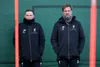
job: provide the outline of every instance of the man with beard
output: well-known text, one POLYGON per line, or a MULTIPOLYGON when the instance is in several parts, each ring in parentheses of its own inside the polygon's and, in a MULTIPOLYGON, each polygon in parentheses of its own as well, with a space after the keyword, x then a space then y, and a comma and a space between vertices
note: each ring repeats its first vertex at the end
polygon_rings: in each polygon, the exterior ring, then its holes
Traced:
POLYGON ((79 61, 81 52, 82 53, 85 42, 85 37, 83 29, 80 22, 74 18, 77 18, 74 16, 72 16, 72 6, 68 4, 66 5, 62 8, 63 15, 55 24, 52 32, 51 39, 51 43, 55 52, 56 53, 59 67, 69 67, 67 66, 72 67, 79 67, 79 61))
MULTIPOLYGON (((19 49, 20 53, 19 51, 20 55, 21 67, 41 67, 41 61, 44 49, 45 41, 44 33, 42 28, 40 24, 36 22, 35 23, 34 15, 32 11, 33 10, 28 9, 25 11, 24 20, 23 18, 23 23, 20 23, 19 26, 19 49)), ((13 38, 13 42, 15 42, 15 38, 13 38)))

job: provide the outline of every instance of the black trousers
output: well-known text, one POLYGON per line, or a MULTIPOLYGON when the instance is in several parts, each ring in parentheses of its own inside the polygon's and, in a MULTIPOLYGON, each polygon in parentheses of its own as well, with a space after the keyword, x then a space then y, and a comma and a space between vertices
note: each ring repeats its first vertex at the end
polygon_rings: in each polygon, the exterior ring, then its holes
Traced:
POLYGON ((42 67, 42 62, 38 61, 34 61, 32 62, 24 60, 24 62, 23 60, 20 64, 20 67, 42 67))
POLYGON ((58 62, 58 66, 61 67, 79 67, 79 60, 73 59, 68 59, 64 60, 59 60, 58 62))

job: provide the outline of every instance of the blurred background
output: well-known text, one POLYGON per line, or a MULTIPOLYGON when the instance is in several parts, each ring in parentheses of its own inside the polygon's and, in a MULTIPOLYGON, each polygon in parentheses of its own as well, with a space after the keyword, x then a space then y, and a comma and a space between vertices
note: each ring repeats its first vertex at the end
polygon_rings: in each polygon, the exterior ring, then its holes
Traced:
MULTIPOLYGON (((89 67, 89 52, 90 46, 89 48, 90 34, 90 10, 91 0, 19 0, 19 23, 21 23, 23 21, 24 11, 29 8, 33 10, 33 13, 34 11, 36 21, 42 25, 45 35, 46 41, 44 54, 42 58, 43 58, 43 67, 58 67, 57 64, 56 60, 56 56, 52 48, 50 41, 51 34, 54 23, 62 16, 62 11, 61 9, 63 5, 67 4, 71 4, 73 7, 73 15, 75 15, 77 20, 79 20, 81 23, 85 32, 86 37, 86 41, 84 49, 81 55, 80 67, 89 67)), ((15 24, 14 15, 14 0, 1 0, 0 5, 0 67, 14 67, 14 57, 15 59, 14 53, 14 49, 12 41, 14 28, 15 24)), ((97 11, 97 45, 96 43, 97 49, 97 57, 96 62, 97 62, 96 66, 99 67, 100 67, 100 51, 99 53, 100 45, 100 26, 99 28, 100 22, 100 18, 99 20, 100 14, 100 0, 98 0, 97 5, 98 6, 97 11)))

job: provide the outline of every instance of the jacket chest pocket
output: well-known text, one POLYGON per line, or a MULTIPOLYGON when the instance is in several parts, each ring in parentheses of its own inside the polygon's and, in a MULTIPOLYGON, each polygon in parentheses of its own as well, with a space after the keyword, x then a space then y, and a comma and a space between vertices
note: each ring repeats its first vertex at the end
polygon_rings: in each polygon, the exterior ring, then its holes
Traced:
POLYGON ((23 36, 27 36, 28 32, 28 29, 21 29, 20 31, 20 35, 23 36))
POLYGON ((70 28, 70 34, 72 38, 77 38, 78 36, 78 27, 74 25, 71 25, 70 28))
POLYGON ((65 26, 61 26, 59 29, 60 32, 63 33, 65 33, 63 32, 67 29, 66 28, 65 26))
POLYGON ((62 26, 58 28, 60 29, 59 30, 58 34, 62 37, 64 37, 68 35, 68 27, 66 26, 62 26))
POLYGON ((77 30, 78 32, 77 27, 77 26, 73 24, 72 26, 71 24, 69 28, 70 34, 73 38, 74 37, 77 35, 77 30))
POLYGON ((77 30, 76 25, 71 25, 70 28, 71 33, 72 32, 76 32, 77 30))
POLYGON ((33 28, 31 31, 31 34, 34 35, 38 35, 38 29, 37 28, 33 28))

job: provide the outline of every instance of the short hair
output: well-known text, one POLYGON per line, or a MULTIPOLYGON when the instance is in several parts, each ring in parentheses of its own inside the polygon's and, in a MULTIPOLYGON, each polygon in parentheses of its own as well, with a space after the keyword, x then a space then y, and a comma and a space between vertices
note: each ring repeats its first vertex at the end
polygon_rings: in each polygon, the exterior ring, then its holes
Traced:
POLYGON ((69 4, 64 5, 62 8, 62 10, 63 12, 66 7, 70 7, 72 11, 72 6, 69 4))
POLYGON ((28 9, 24 11, 26 12, 24 13, 29 12, 34 12, 30 9, 28 9))

